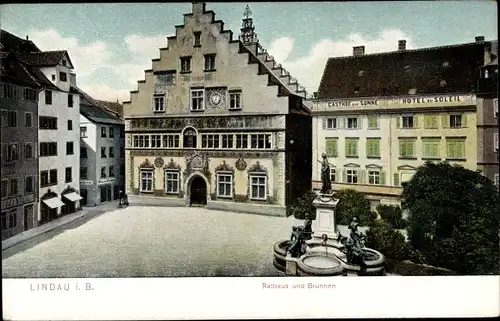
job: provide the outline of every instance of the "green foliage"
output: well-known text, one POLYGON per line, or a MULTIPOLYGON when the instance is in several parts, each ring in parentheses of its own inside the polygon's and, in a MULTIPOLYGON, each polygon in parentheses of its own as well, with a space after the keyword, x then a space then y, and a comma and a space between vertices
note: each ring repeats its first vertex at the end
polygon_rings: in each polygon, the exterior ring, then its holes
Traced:
POLYGON ((385 268, 388 273, 404 276, 451 276, 460 275, 456 271, 430 266, 423 265, 414 263, 409 261, 400 261, 392 259, 388 259, 386 262, 385 268))
POLYGON ((407 232, 412 246, 424 256, 428 264, 445 268, 468 274, 497 274, 499 270, 499 245, 500 199, 491 181, 478 173, 459 166, 452 166, 445 162, 435 164, 427 163, 419 168, 411 180, 403 185, 403 209, 409 209, 407 232))
POLYGON ((391 225, 393 228, 398 229, 403 229, 407 226, 407 221, 403 219, 402 215, 402 211, 400 207, 399 206, 389 205, 382 205, 382 204, 377 206, 377 212, 380 214, 381 218, 391 225))
POLYGON ((314 220, 316 216, 316 210, 313 204, 314 199, 317 197, 316 193, 309 191, 302 195, 295 203, 291 208, 290 213, 292 215, 297 219, 306 220, 314 220))
POLYGON ((339 201, 336 211, 336 222, 340 225, 348 225, 351 221, 353 217, 357 217, 361 226, 372 226, 377 219, 377 214, 371 210, 370 201, 365 198, 364 194, 351 189, 344 189, 336 193, 335 196, 339 201))
POLYGON ((378 220, 366 231, 366 237, 365 246, 377 250, 386 256, 386 257, 398 260, 405 260, 409 258, 410 251, 410 247, 401 233, 394 229, 386 222, 382 220, 378 220))

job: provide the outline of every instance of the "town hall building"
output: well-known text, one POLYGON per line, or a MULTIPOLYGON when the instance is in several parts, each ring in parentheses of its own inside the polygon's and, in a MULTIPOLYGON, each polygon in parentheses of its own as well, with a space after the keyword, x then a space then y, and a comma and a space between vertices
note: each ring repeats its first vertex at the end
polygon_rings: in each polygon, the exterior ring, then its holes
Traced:
POLYGON ((258 43, 248 5, 245 12, 239 39, 233 39, 233 32, 224 29, 224 22, 215 19, 215 12, 205 9, 205 3, 192 3, 192 13, 184 14, 184 24, 175 26, 176 35, 168 38, 168 48, 160 48, 160 58, 153 60, 152 69, 145 71, 145 79, 138 81, 138 89, 131 92, 130 101, 123 103, 126 137, 126 192, 131 203, 152 204, 170 206, 206 206, 206 208, 273 215, 286 215, 288 207, 304 192, 311 190, 312 132, 310 110, 307 106, 305 89, 258 43))

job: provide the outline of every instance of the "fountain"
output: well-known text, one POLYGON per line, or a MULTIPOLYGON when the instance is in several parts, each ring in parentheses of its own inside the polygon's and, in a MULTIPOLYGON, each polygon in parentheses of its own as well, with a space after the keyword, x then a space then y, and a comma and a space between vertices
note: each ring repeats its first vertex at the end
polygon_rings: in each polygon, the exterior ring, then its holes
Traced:
POLYGON ((337 276, 360 275, 385 275, 385 256, 377 251, 364 246, 364 235, 358 230, 359 224, 355 217, 349 226, 351 231, 349 237, 342 236, 337 228, 335 220, 335 210, 339 202, 331 191, 331 183, 329 179, 329 166, 325 154, 323 154, 322 171, 323 188, 312 203, 316 209, 316 218, 312 221, 306 220, 305 226, 294 226, 290 240, 284 240, 276 242, 273 249, 273 265, 279 270, 290 276, 337 276))

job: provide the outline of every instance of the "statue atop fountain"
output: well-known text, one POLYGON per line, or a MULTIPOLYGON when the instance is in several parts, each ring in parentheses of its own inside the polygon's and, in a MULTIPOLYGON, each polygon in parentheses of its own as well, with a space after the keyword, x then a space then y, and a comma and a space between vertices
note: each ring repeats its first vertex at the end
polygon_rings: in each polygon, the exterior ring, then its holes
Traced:
POLYGON ((321 178, 322 184, 321 193, 324 194, 330 194, 332 190, 332 188, 330 168, 327 157, 326 153, 322 153, 322 161, 317 160, 322 164, 321 171, 321 178))

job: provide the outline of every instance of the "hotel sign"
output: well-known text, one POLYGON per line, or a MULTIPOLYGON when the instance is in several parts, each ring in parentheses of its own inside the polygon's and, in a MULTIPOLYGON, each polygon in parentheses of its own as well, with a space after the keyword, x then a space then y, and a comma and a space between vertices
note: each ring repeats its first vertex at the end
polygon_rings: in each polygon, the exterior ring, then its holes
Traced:
POLYGON ((105 178, 99 179, 98 184, 99 185, 109 183, 116 181, 116 178, 114 177, 107 177, 109 178, 105 178))
POLYGON ((364 108, 379 107, 429 107, 452 106, 467 105, 476 105, 476 100, 474 95, 427 95, 425 96, 413 96, 397 97, 374 99, 353 99, 335 100, 317 101, 313 103, 313 110, 317 111, 320 110, 343 108, 358 107, 364 108))
POLYGON ((82 186, 86 186, 93 185, 94 183, 94 181, 92 180, 80 180, 80 185, 82 186))
POLYGON ((29 194, 27 195, 19 196, 5 200, 4 199, 1 203, 1 208, 4 209, 32 202, 36 201, 35 200, 35 195, 33 194, 29 194))

